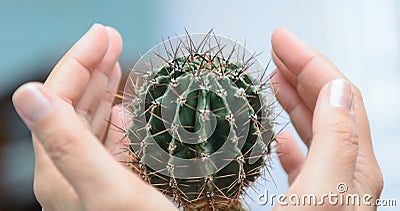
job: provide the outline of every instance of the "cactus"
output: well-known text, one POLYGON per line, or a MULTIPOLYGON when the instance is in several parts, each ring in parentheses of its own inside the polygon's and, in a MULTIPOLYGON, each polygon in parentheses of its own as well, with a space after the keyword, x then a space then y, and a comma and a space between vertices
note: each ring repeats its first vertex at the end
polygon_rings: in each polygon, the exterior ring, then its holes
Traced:
POLYGON ((129 150, 132 157, 131 168, 146 181, 187 210, 203 209, 208 210, 221 209, 242 210, 240 199, 244 192, 260 175, 267 162, 266 157, 271 151, 271 143, 275 140, 272 112, 266 92, 270 88, 265 73, 256 59, 257 55, 249 53, 245 47, 235 41, 211 33, 205 34, 186 35, 165 41, 146 53, 133 68, 124 91, 124 123, 129 144, 129 150))

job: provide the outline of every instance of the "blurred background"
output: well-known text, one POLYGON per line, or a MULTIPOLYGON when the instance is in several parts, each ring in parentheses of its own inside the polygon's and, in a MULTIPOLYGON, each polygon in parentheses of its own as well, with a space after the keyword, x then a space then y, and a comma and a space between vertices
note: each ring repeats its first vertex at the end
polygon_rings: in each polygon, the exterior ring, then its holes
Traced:
MULTIPOLYGON (((233 0, 171 1, 80 1, 76 0, 62 1, 40 0, 34 1, 24 0, 14 1, 0 0, 1 34, 0 39, 0 114, 2 118, 0 129, 0 210, 41 210, 33 195, 32 185, 34 165, 32 145, 29 132, 17 116, 11 104, 11 94, 18 86, 27 81, 43 81, 56 63, 78 38, 95 22, 113 26, 120 31, 124 41, 124 48, 120 60, 125 77, 138 58, 139 53, 143 53, 167 37, 184 34, 186 29, 191 33, 208 32, 212 27, 216 34, 224 35, 241 42, 245 41, 250 50, 264 53, 259 57, 262 64, 266 65, 271 55, 270 35, 276 27, 284 25, 316 48, 330 59, 362 90, 370 120, 375 151, 385 179, 385 186, 382 198, 395 199, 400 207, 400 173, 398 165, 400 142, 400 42, 400 2, 393 0, 343 0, 329 1, 313 0, 295 1, 283 0, 277 1, 267 0, 237 1, 233 0)), ((273 166, 272 173, 275 184, 269 176, 258 190, 251 191, 246 201, 251 210, 271 210, 269 205, 262 206, 257 203, 257 196, 268 189, 269 193, 282 194, 287 188, 287 179, 276 156, 272 157, 273 166)), ((380 207, 379 210, 397 210, 396 207, 380 207)), ((293 130, 290 124, 287 129, 293 130)))

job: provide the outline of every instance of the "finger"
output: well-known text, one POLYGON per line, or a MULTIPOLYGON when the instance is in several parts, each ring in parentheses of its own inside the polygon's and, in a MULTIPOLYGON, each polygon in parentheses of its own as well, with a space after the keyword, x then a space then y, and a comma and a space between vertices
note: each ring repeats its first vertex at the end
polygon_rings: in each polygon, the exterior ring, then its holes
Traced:
MULTIPOLYGON (((108 40, 100 24, 95 24, 72 48, 63 58, 55 68, 48 78, 46 84, 51 87, 62 97, 67 101, 74 102, 76 98, 79 98, 80 92, 76 90, 81 90, 80 86, 84 87, 86 82, 79 80, 85 78, 94 66, 96 66, 103 56, 104 45, 109 45, 102 40, 108 40), (94 51, 94 54, 89 54, 88 51, 94 51)), ((32 136, 35 155, 35 167, 34 188, 35 194, 42 206, 51 209, 51 205, 61 206, 63 204, 76 204, 76 195, 64 178, 56 168, 46 154, 43 148, 34 135, 32 136)))
POLYGON ((303 41, 294 35, 285 28, 281 27, 274 31, 272 38, 272 47, 274 53, 279 60, 274 60, 277 64, 282 63, 287 69, 292 74, 297 78, 297 82, 296 89, 303 100, 310 110, 313 111, 320 91, 323 86, 330 81, 337 78, 345 78, 345 76, 327 59, 303 41))
POLYGON ((102 61, 107 51, 109 42, 108 41, 108 35, 104 26, 100 24, 94 24, 86 34, 71 48, 55 67, 46 80, 45 85, 55 92, 60 97, 67 102, 73 105, 77 103, 84 91, 89 81, 92 72, 102 61))
POLYGON ((293 87, 297 87, 297 79, 296 75, 295 75, 288 70, 287 68, 277 56, 273 50, 272 53, 272 57, 275 64, 282 75, 293 87))
POLYGON ((303 101, 304 105, 311 111, 313 111, 315 106, 316 102, 317 99, 312 97, 312 95, 309 95, 307 91, 305 90, 304 89, 303 85, 298 83, 297 78, 293 73, 289 71, 285 65, 280 60, 272 50, 272 54, 275 64, 277 65, 278 69, 281 74, 294 88, 299 96, 303 101))
POLYGON ((271 82, 273 87, 276 94, 276 97, 282 106, 288 113, 290 117, 291 121, 302 140, 308 146, 312 138, 312 112, 304 104, 301 98, 299 97, 297 92, 293 86, 286 79, 278 69, 275 75, 271 78, 271 82))
POLYGON ((359 154, 357 158, 357 164, 356 168, 359 173, 357 178, 360 184, 370 184, 367 186, 360 187, 360 193, 368 193, 372 194, 375 198, 379 198, 380 195, 383 188, 383 177, 374 152, 372 142, 370 129, 369 122, 360 90, 355 86, 353 84, 354 110, 354 116, 359 138, 359 154))
POLYGON ((128 152, 128 144, 123 130, 122 107, 122 105, 116 105, 112 107, 111 121, 110 119, 111 124, 109 129, 105 143, 105 147, 111 154, 114 158, 114 159, 118 161, 122 164, 126 166, 127 162, 130 160, 128 152))
POLYGON ((96 136, 100 140, 104 142, 106 132, 109 125, 109 121, 110 117, 112 104, 114 99, 114 94, 117 93, 118 86, 121 78, 121 71, 119 63, 117 62, 114 67, 114 69, 110 77, 109 82, 105 91, 103 94, 102 99, 97 107, 97 109, 93 115, 93 118, 91 123, 91 127, 92 131, 96 136))
POLYGON ((355 106, 354 113, 355 111, 355 117, 356 125, 357 125, 360 132, 359 134, 360 136, 360 142, 362 143, 360 146, 360 150, 363 154, 367 155, 368 158, 372 158, 368 160, 371 161, 376 161, 373 149, 370 129, 369 122, 363 99, 361 92, 357 87, 353 85, 354 102, 355 106))
MULTIPOLYGON (((109 39, 109 43, 107 52, 102 60, 98 66, 94 70, 90 77, 88 84, 82 96, 76 106, 76 111, 90 123, 90 124, 94 116, 94 114, 98 108, 101 101, 103 99, 108 86, 109 86, 111 74, 112 74, 122 49, 122 42, 121 37, 118 32, 110 27, 105 27, 108 34, 109 39)), ((103 114, 107 115, 100 118, 103 120, 109 118, 109 112, 103 114)))
POLYGON ((307 162, 304 167, 304 172, 308 173, 309 178, 313 178, 317 179, 324 178, 329 184, 334 185, 344 181, 348 185, 352 184, 359 151, 359 133, 355 122, 354 111, 354 101, 352 84, 343 79, 337 79, 324 86, 318 99, 313 121, 313 131, 314 137, 309 152, 307 162), (322 171, 319 169, 325 169, 322 171))
POLYGON ((277 138, 278 148, 277 147, 278 152, 278 156, 283 168, 288 175, 289 186, 296 179, 305 161, 305 157, 304 155, 297 144, 294 138, 289 132, 283 131, 283 132, 279 134, 277 138))

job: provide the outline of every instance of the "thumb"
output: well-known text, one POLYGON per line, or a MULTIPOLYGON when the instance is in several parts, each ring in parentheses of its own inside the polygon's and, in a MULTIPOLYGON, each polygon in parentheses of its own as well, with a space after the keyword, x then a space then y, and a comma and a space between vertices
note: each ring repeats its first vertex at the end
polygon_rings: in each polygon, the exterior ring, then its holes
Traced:
POLYGON ((72 186, 76 192, 79 198, 85 205, 95 207, 88 210, 98 210, 98 207, 102 206, 102 210, 110 210, 108 207, 136 205, 137 210, 161 210, 162 206, 174 207, 171 203, 153 188, 150 188, 142 179, 137 176, 133 176, 131 172, 119 165, 110 155, 102 145, 95 135, 91 133, 88 126, 83 124, 75 112, 73 106, 64 101, 41 84, 29 83, 20 87, 13 95, 13 101, 15 108, 32 132, 37 138, 48 156, 64 177, 72 186), (143 203, 150 198, 156 199, 158 203, 143 203))
POLYGON ((73 187, 79 196, 90 196, 109 189, 111 181, 117 180, 116 177, 122 168, 112 158, 97 139, 91 132, 88 126, 83 123, 75 113, 73 106, 65 102, 41 84, 37 83, 29 83, 20 87, 13 95, 13 102, 16 110, 43 147, 44 151, 61 173, 73 187))
POLYGON ((306 172, 310 173, 310 177, 315 178, 315 177, 327 179, 336 184, 343 182, 351 182, 354 173, 356 161, 358 154, 359 143, 358 130, 355 121, 353 109, 354 109, 353 88, 350 82, 344 79, 335 79, 322 88, 318 98, 313 118, 313 137, 309 152, 306 172))

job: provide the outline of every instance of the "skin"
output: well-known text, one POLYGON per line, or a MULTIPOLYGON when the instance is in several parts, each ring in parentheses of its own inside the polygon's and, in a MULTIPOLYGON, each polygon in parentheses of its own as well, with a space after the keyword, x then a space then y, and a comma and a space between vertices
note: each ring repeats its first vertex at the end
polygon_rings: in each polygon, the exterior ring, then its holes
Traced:
MULTIPOLYGON (((284 132, 278 139, 279 146, 278 150, 281 163, 287 173, 290 186, 285 195, 295 194, 299 195, 312 193, 320 196, 329 192, 338 193, 336 186, 340 183, 345 183, 348 188, 347 194, 358 194, 362 196, 369 193, 372 197, 371 203, 380 196, 383 186, 382 175, 375 156, 373 150, 368 119, 366 113, 360 90, 353 84, 327 59, 318 52, 284 28, 279 28, 272 34, 272 53, 274 61, 277 66, 276 74, 272 79, 277 99, 290 116, 291 120, 299 135, 308 148, 308 155, 304 157, 292 136, 284 132), (344 81, 347 87, 347 91, 342 98, 342 105, 331 105, 332 84, 339 81, 344 81)), ((304 207, 295 207, 299 210, 376 210, 375 206, 355 206, 351 207, 331 206, 326 202, 324 206, 304 207)), ((276 206, 274 210, 289 209, 294 209, 289 206, 276 206)))
MULTIPOLYGON (((109 93, 116 93, 121 74, 118 58, 122 48, 122 42, 119 33, 113 28, 95 24, 65 55, 54 68, 44 84, 32 82, 23 85, 13 94, 13 103, 18 113, 32 132, 35 155, 34 193, 44 210, 176 210, 175 206, 159 192, 145 183, 120 162, 129 159, 123 152, 123 135, 121 131, 111 126, 104 120, 109 120, 118 127, 122 127, 120 106, 112 106, 113 96, 109 93)), ((383 185, 382 175, 373 152, 368 121, 360 92, 336 67, 320 54, 284 28, 278 28, 272 35, 273 58, 278 68, 272 82, 278 100, 290 116, 294 126, 302 139, 309 149, 308 155, 304 156, 289 133, 283 132, 278 138, 278 150, 279 158, 288 175, 290 186, 286 194, 314 193, 318 195, 336 190, 336 185, 343 181, 348 187, 348 193, 371 194, 374 199, 379 198, 383 185), (333 82, 341 77, 343 94, 332 106, 330 92, 333 82)), ((297 209, 327 209, 327 205, 316 207, 295 207, 297 209)), ((345 209, 376 209, 371 207, 348 207, 345 209)), ((334 206, 328 208, 341 210, 345 207, 334 206)), ((276 210, 294 207, 284 207, 275 206, 276 210)))

